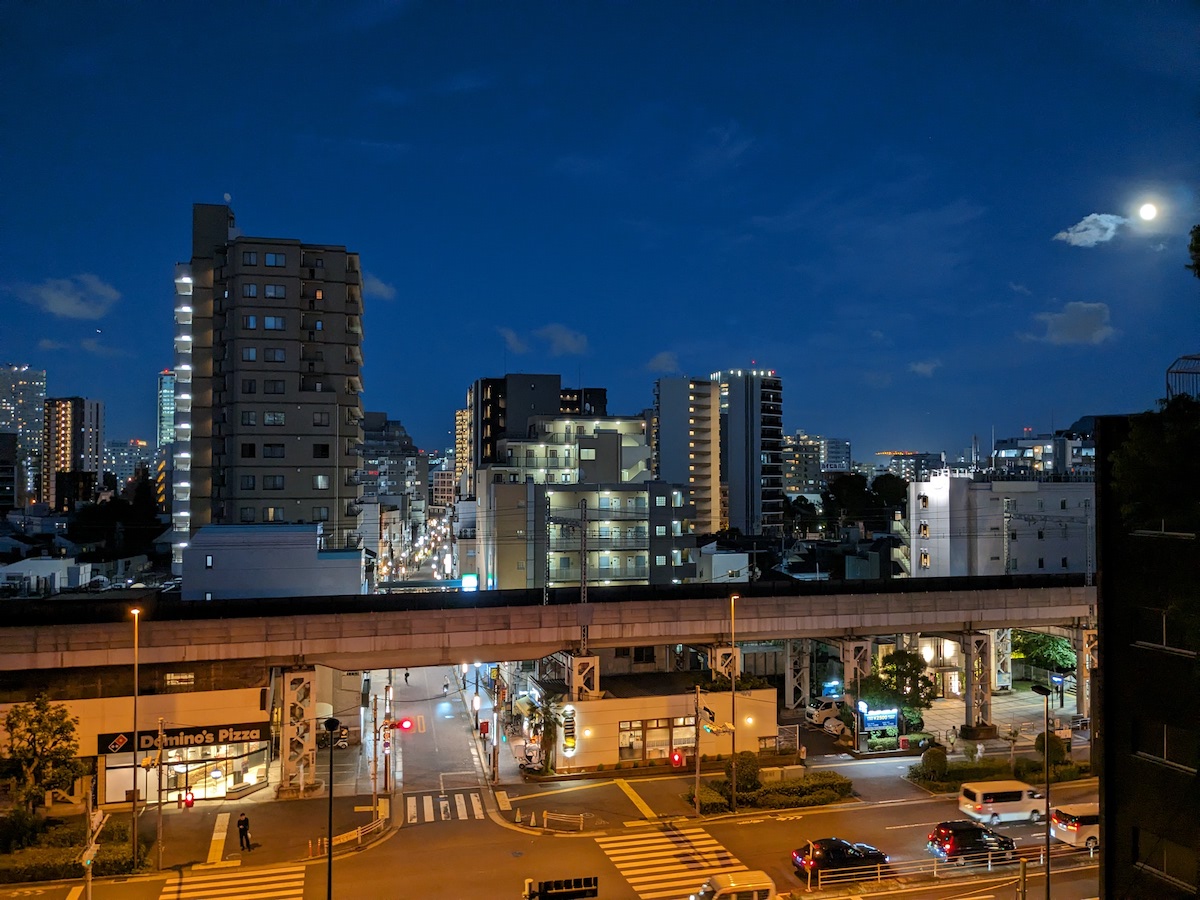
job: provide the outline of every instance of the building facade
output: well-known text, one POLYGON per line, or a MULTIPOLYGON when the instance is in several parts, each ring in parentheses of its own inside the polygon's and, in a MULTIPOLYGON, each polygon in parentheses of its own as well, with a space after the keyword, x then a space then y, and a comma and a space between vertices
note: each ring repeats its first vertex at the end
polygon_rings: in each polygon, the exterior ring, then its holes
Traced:
POLYGON ((103 462, 103 402, 77 397, 64 398, 48 398, 44 404, 40 495, 51 509, 68 510, 76 502, 90 500, 98 482, 103 462))
POLYGON ((207 524, 322 523, 325 542, 331 547, 355 546, 360 490, 355 475, 362 436, 362 278, 358 256, 343 246, 306 244, 294 239, 244 237, 237 229, 229 206, 198 204, 193 207, 193 242, 191 262, 177 266, 176 283, 174 483, 173 487, 174 563, 178 566, 190 534, 207 524))
POLYGON ((27 365, 0 365, 0 431, 15 433, 18 437, 19 482, 18 501, 40 499, 37 495, 40 485, 40 464, 46 391, 46 371, 32 368, 27 365))
POLYGON ((787 496, 793 499, 800 496, 818 497, 826 485, 821 468, 821 446, 820 439, 811 437, 801 430, 792 435, 785 435, 783 440, 782 455, 784 475, 784 489, 787 496))
POLYGON ((720 468, 722 483, 728 487, 728 525, 747 535, 774 534, 782 532, 784 491, 782 456, 783 437, 782 414, 782 381, 772 370, 737 370, 714 372, 709 378, 719 385, 721 420, 720 447, 720 468))
POLYGON ((679 378, 662 378, 656 383, 652 438, 655 471, 659 480, 686 485, 696 511, 695 524, 697 533, 715 533, 729 526, 721 517, 720 447, 720 400, 718 383, 707 379, 679 378))
POLYGON ((157 381, 156 406, 156 449, 160 451, 169 448, 175 437, 175 373, 168 368, 158 374, 157 381))

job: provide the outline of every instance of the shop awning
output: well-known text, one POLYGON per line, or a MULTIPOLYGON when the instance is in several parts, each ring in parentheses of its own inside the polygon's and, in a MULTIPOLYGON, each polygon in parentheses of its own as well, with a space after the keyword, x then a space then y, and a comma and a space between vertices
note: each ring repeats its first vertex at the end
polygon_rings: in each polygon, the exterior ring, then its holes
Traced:
POLYGON ((514 706, 522 715, 527 717, 533 715, 538 709, 538 705, 527 696, 515 698, 514 706))

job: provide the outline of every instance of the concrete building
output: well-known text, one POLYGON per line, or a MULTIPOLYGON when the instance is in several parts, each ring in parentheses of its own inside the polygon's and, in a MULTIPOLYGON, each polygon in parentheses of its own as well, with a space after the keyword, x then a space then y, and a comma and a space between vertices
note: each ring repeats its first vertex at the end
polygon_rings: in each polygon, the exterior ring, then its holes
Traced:
POLYGON ((721 418, 720 455, 721 478, 728 491, 728 525, 746 535, 775 534, 782 530, 784 492, 782 458, 783 431, 782 422, 782 381, 772 370, 737 370, 714 372, 709 378, 719 384, 721 418))
POLYGON ((1092 434, 1092 417, 1087 417, 1073 424, 1069 429, 1049 434, 1034 435, 1029 428, 1022 436, 996 440, 993 447, 990 462, 991 469, 1013 476, 1029 477, 1062 476, 1092 476, 1096 465, 1095 443, 1092 434))
POLYGON ((40 466, 46 386, 46 371, 34 369, 27 365, 8 364, 0 367, 0 431, 15 433, 18 437, 18 456, 20 463, 18 503, 40 499, 37 493, 40 487, 40 466))
POLYGON ((1089 479, 1067 480, 1018 480, 991 473, 945 470, 909 484, 909 521, 899 530, 905 546, 897 549, 896 561, 913 577, 933 577, 1055 573, 1083 573, 1093 571, 1095 484, 1089 479))
POLYGON ((602 388, 562 388, 560 375, 540 374, 508 374, 501 378, 486 378, 475 381, 468 390, 464 428, 466 441, 460 450, 456 436, 456 458, 461 456, 465 466, 466 483, 464 496, 473 496, 475 491, 475 472, 482 466, 497 460, 497 442, 504 438, 518 438, 527 436, 531 417, 565 414, 602 417, 607 416, 606 390, 602 388))
POLYGON ((150 447, 147 441, 135 438, 127 440, 111 440, 105 442, 103 472, 114 475, 118 494, 134 478, 138 468, 150 471, 152 464, 150 447))
POLYGON ((729 526, 721 517, 720 440, 720 408, 719 385, 710 379, 661 378, 656 382, 652 437, 655 473, 661 481, 686 485, 696 511, 695 526, 698 533, 712 534, 729 526))
POLYGON ((362 550, 356 549, 326 549, 322 524, 299 525, 207 526, 196 533, 184 551, 182 600, 219 600, 272 597, 334 596, 365 592, 365 576, 362 550))
POLYGON ((811 437, 802 431, 797 431, 794 435, 784 435, 781 454, 784 474, 784 491, 788 497, 794 499, 801 496, 811 498, 818 497, 826 485, 821 468, 821 439, 811 437))
POLYGON ((853 463, 851 443, 848 439, 819 437, 821 468, 823 473, 847 473, 853 471, 853 463))
POLYGON ((225 205, 194 205, 191 262, 176 266, 176 396, 173 503, 173 564, 180 566, 189 536, 208 524, 323 522, 323 539, 329 547, 355 546, 360 490, 353 473, 358 469, 357 447, 361 443, 362 279, 358 256, 343 246, 306 244, 294 239, 245 237, 236 229, 232 211, 225 205))
POLYGON ((934 472, 940 471, 946 468, 945 452, 929 453, 910 451, 880 451, 875 455, 890 457, 886 471, 911 482, 915 480, 922 479, 934 472))
POLYGON ((175 373, 169 369, 165 369, 157 376, 156 413, 156 449, 160 451, 168 447, 175 440, 175 373))
POLYGON ((103 433, 104 403, 79 397, 48 398, 44 404, 40 494, 52 509, 69 510, 75 503, 91 500, 102 470, 104 438, 103 433))
POLYGON ((19 437, 16 433, 0 432, 0 515, 4 515, 10 510, 17 506, 19 493, 19 475, 22 468, 18 451, 19 437))

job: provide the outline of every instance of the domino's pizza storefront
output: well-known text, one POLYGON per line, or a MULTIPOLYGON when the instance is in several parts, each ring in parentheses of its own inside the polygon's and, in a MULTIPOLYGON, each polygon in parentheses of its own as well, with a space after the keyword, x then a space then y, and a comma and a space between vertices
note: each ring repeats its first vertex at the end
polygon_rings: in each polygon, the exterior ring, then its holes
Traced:
MULTIPOLYGON (((270 754, 270 724, 266 721, 205 727, 164 727, 161 760, 162 800, 175 804, 190 790, 196 800, 240 797, 266 784, 270 754)), ((133 731, 97 735, 97 750, 103 794, 101 802, 115 803, 130 800, 136 773, 140 802, 156 803, 159 798, 159 758, 158 735, 157 728, 151 732, 138 732, 138 752, 133 752, 133 731)))

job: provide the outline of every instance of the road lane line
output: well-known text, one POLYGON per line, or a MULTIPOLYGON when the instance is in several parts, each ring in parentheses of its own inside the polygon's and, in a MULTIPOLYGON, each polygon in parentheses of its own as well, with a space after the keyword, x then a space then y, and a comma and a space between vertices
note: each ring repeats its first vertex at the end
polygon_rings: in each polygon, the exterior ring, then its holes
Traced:
POLYGON ((430 795, 426 795, 423 799, 424 821, 434 821, 434 812, 433 797, 430 795))
POLYGON ((607 786, 616 783, 614 780, 605 780, 584 783, 555 789, 553 790, 516 795, 515 799, 525 800, 558 795, 559 794, 607 786))
POLYGON ((230 813, 219 813, 214 824, 214 829, 207 858, 207 863, 215 863, 221 861, 223 857, 230 813))
POLYGON ((625 779, 615 779, 614 782, 629 798, 634 804, 637 809, 647 818, 657 818, 657 814, 654 811, 633 789, 625 779))
POLYGON ((460 793, 455 795, 455 806, 457 814, 457 818, 461 820, 467 818, 467 805, 465 796, 460 793))
POLYGON ((410 797, 406 799, 406 820, 408 824, 414 824, 418 821, 417 812, 417 805, 415 797, 410 797))
POLYGON ((471 794, 472 811, 475 819, 480 819, 484 818, 482 800, 478 794, 471 794))

